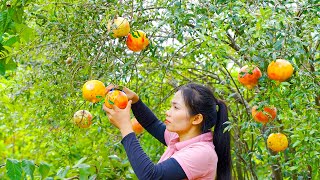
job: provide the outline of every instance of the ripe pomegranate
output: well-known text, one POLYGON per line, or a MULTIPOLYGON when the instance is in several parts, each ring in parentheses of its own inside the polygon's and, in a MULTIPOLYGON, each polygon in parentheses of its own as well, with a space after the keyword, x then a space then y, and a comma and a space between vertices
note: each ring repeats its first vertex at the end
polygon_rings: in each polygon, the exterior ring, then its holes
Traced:
POLYGON ((90 112, 86 110, 80 110, 78 111, 74 114, 73 119, 74 125, 75 123, 78 127, 82 128, 86 128, 90 127, 90 126, 92 123, 92 116, 90 112))
POLYGON ((268 78, 273 80, 281 82, 285 81, 291 77, 293 73, 293 68, 292 64, 288 61, 283 59, 277 59, 276 61, 272 61, 268 66, 267 71, 268 78))
POLYGON ((136 52, 138 52, 144 49, 148 46, 149 42, 148 38, 146 37, 146 33, 140 30, 136 30, 138 31, 135 31, 131 34, 128 35, 126 43, 128 48, 133 51, 136 52))
POLYGON ((109 91, 106 96, 105 101, 104 103, 106 107, 111 108, 112 108, 112 105, 116 105, 118 108, 122 109, 126 108, 128 102, 128 98, 126 94, 122 91, 117 89, 112 89, 114 90, 109 91))
POLYGON ((105 97, 106 88, 103 82, 102 82, 98 80, 89 80, 84 84, 82 88, 82 92, 84 99, 93 103, 99 102, 99 101, 105 97))
POLYGON ((251 111, 252 113, 253 119, 258 122, 265 124, 275 119, 277 114, 277 109, 274 107, 263 107, 263 109, 261 110, 257 110, 258 106, 253 106, 251 111))
POLYGON ((111 29, 113 33, 113 36, 117 38, 119 37, 123 37, 128 35, 130 31, 130 26, 128 20, 122 17, 118 17, 112 21, 114 22, 112 24, 111 21, 108 25, 108 29, 110 30, 111 29))
POLYGON ((238 79, 241 84, 245 86, 249 89, 251 89, 258 84, 259 79, 262 75, 262 74, 259 68, 255 66, 251 66, 245 65, 239 71, 238 75, 238 79))
POLYGON ((285 135, 281 133, 272 133, 268 136, 267 141, 267 147, 273 151, 276 152, 284 151, 288 146, 288 140, 286 136, 287 135, 285 135))
POLYGON ((141 134, 142 133, 144 129, 141 125, 137 120, 136 118, 132 118, 131 120, 133 131, 137 134, 141 134))

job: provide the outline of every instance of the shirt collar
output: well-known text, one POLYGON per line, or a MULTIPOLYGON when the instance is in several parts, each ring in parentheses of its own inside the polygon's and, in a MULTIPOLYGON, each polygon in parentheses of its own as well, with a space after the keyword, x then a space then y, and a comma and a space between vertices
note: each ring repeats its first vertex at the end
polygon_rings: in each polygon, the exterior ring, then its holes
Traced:
POLYGON ((190 139, 185 141, 179 142, 179 137, 178 137, 174 139, 172 139, 171 143, 170 141, 170 146, 174 147, 176 150, 180 150, 185 147, 191 144, 199 142, 212 142, 213 138, 212 132, 211 131, 206 133, 205 133, 190 139))

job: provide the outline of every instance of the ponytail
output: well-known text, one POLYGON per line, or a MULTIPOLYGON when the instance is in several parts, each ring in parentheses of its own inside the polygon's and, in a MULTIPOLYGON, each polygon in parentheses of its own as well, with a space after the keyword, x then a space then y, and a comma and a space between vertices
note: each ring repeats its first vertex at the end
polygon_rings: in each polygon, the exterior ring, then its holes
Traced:
POLYGON ((225 124, 228 120, 228 112, 226 104, 222 101, 215 98, 213 93, 210 88, 197 84, 191 83, 186 85, 179 88, 182 92, 185 103, 189 110, 190 115, 202 114, 204 121, 201 128, 202 133, 210 132, 213 126, 214 128, 213 143, 218 157, 217 172, 216 180, 231 180, 231 165, 230 142, 230 134, 227 130, 225 133, 223 132, 226 126, 225 124), (218 111, 216 107, 218 105, 219 109, 218 111))
POLYGON ((214 130, 213 142, 218 158, 217 171, 217 175, 216 179, 219 180, 231 180, 231 163, 230 142, 230 135, 229 131, 223 132, 226 126, 224 123, 228 121, 228 113, 226 104, 222 101, 221 100, 217 100, 217 104, 219 108, 218 112, 217 113, 217 119, 214 130))

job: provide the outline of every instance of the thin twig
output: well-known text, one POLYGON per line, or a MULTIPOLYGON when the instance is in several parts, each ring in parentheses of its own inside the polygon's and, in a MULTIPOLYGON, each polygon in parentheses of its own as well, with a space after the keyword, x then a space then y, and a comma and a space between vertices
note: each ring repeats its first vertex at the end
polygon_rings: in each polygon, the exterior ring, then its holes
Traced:
POLYGON ((137 12, 143 10, 141 11, 152 10, 157 10, 162 9, 166 9, 169 7, 148 7, 146 8, 142 8, 144 9, 138 8, 132 12, 137 12))
MULTIPOLYGON (((227 69, 226 67, 222 66, 226 71, 229 77, 232 81, 235 86, 238 93, 239 94, 243 104, 245 105, 247 112, 248 116, 250 113, 250 107, 247 101, 245 101, 245 100, 239 89, 230 73, 227 69)), ((222 70, 221 68, 218 69, 222 70)))
POLYGON ((68 180, 79 179, 79 176, 76 176, 72 177, 65 179, 68 180))

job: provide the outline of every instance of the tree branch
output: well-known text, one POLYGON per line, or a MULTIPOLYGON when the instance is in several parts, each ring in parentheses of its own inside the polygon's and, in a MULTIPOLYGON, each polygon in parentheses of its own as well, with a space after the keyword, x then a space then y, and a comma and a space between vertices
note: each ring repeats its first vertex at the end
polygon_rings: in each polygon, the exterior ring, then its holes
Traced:
POLYGON ((148 10, 155 10, 164 9, 168 9, 168 7, 148 7, 146 8, 142 8, 144 9, 138 8, 136 9, 132 12, 137 12, 143 10, 143 11, 148 10))
MULTIPOLYGON (((227 32, 227 36, 230 42, 224 41, 222 42, 224 42, 230 46, 232 48, 238 52, 240 51, 240 49, 239 45, 236 44, 235 38, 231 36, 231 35, 227 30, 226 34, 227 32)), ((249 60, 248 56, 244 55, 243 54, 244 60, 249 60)))
POLYGON ((244 66, 243 65, 233 57, 228 55, 225 57, 231 60, 240 67, 244 66))
POLYGON ((79 179, 79 176, 76 176, 72 177, 65 179, 68 180, 79 179))
POLYGON ((230 73, 226 68, 226 67, 223 66, 223 67, 226 71, 228 73, 225 73, 223 69, 220 67, 219 68, 220 71, 228 75, 229 77, 232 81, 235 86, 237 91, 236 91, 242 102, 245 106, 246 108, 247 114, 250 115, 250 107, 248 103, 244 98, 241 93, 238 87, 235 82, 230 73))
POLYGON ((234 37, 232 37, 230 33, 227 31, 226 34, 227 32, 227 36, 230 42, 229 44, 234 50, 239 51, 240 49, 240 48, 236 43, 234 37))

